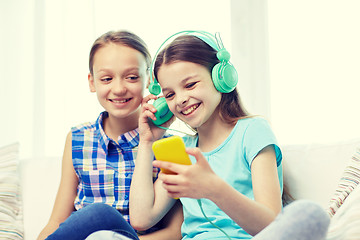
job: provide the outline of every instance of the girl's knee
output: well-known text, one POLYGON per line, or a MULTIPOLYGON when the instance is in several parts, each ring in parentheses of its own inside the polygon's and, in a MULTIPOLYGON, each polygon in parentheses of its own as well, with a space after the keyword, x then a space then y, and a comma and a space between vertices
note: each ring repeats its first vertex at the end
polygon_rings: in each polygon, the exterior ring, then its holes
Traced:
POLYGON ((114 211, 118 211, 116 209, 104 203, 94 203, 85 207, 89 209, 88 210, 101 213, 105 213, 109 212, 110 213, 114 211))
POLYGON ((307 219, 311 222, 313 222, 320 225, 326 226, 330 223, 330 219, 328 215, 324 209, 318 204, 312 201, 308 200, 298 200, 288 205, 284 210, 284 214, 288 214, 292 216, 293 217, 300 218, 298 219, 303 218, 307 219))
POLYGON ((325 210, 318 204, 312 201, 308 200, 298 200, 287 206, 288 208, 289 206, 289 210, 296 212, 303 213, 314 213, 319 214, 321 215, 326 214, 325 210))
POLYGON ((120 221, 125 221, 123 218, 122 214, 120 213, 113 207, 103 203, 94 203, 90 205, 81 210, 84 214, 88 216, 88 219, 94 222, 97 222, 102 225, 110 224, 111 225, 115 225, 120 221))

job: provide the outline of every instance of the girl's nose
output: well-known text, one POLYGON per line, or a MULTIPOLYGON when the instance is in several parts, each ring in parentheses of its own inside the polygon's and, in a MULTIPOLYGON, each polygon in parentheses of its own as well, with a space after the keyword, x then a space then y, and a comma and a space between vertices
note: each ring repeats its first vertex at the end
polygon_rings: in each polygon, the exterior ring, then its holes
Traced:
POLYGON ((112 91, 114 94, 121 95, 125 93, 127 91, 126 86, 122 80, 123 79, 117 78, 115 79, 114 79, 112 87, 112 91))
POLYGON ((188 100, 188 96, 185 94, 178 94, 177 97, 177 103, 179 106, 183 106, 187 104, 188 100))

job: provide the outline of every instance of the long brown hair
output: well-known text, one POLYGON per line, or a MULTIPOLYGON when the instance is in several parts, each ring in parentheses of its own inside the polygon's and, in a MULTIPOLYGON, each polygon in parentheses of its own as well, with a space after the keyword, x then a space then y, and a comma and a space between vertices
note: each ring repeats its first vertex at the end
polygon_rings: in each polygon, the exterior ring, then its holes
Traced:
MULTIPOLYGON (((157 79, 157 74, 160 68, 163 64, 170 64, 179 61, 183 61, 195 63, 203 66, 207 68, 211 74, 213 68, 219 61, 216 55, 217 51, 210 46, 198 37, 190 35, 183 35, 178 37, 161 51, 156 58, 154 66, 154 75, 157 79)), ((222 93, 221 100, 219 106, 219 113, 221 118, 228 123, 234 123, 241 118, 248 117, 248 113, 241 103, 240 97, 236 89, 229 93, 222 93)))
POLYGON ((148 49, 146 44, 140 37, 135 34, 128 31, 120 30, 122 31, 110 31, 105 33, 96 39, 91 48, 89 56, 89 70, 92 76, 93 74, 93 65, 95 53, 101 48, 110 43, 114 43, 123 45, 134 49, 142 53, 145 58, 148 70, 150 68, 151 60, 151 56, 148 49))
MULTIPOLYGON (((216 56, 217 51, 200 39, 195 36, 189 35, 183 35, 178 37, 161 51, 156 57, 154 67, 154 76, 157 78, 158 71, 163 64, 170 64, 179 61, 185 61, 199 64, 207 68, 210 73, 215 65, 220 62, 216 56)), ((236 88, 231 93, 222 93, 221 100, 219 106, 219 113, 221 118, 228 123, 235 123, 238 119, 252 117, 243 106, 239 95, 236 88)), ((284 205, 285 205, 294 200, 284 182, 283 189, 282 200, 284 205)))

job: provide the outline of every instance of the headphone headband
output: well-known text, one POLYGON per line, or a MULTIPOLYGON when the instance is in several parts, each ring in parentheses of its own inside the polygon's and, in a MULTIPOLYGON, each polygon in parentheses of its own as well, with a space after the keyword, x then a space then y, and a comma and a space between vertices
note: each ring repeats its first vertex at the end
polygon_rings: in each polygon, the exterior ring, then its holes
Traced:
POLYGON ((150 69, 150 84, 149 89, 150 93, 155 95, 159 95, 161 91, 161 87, 158 84, 157 80, 153 77, 154 65, 157 57, 159 53, 162 49, 164 45, 165 45, 172 39, 181 35, 191 35, 196 37, 200 39, 210 46, 211 47, 218 52, 223 48, 223 44, 219 32, 216 32, 214 36, 210 33, 205 31, 185 30, 186 31, 181 31, 174 34, 167 38, 160 46, 154 56, 150 69))
MULTIPOLYGON (((157 57, 160 51, 164 45, 168 43, 169 40, 180 35, 190 35, 194 36, 198 38, 204 42, 217 51, 216 57, 220 62, 213 67, 211 71, 211 77, 216 90, 222 93, 228 93, 234 90, 237 84, 238 76, 235 68, 229 63, 230 56, 229 52, 225 49, 221 40, 219 32, 214 35, 204 31, 182 31, 172 35, 165 40, 161 45, 157 51, 151 64, 150 73, 150 79, 149 92, 152 94, 157 95, 161 93, 161 88, 157 80, 153 77, 154 65, 157 57)), ((166 103, 165 98, 158 98, 153 105, 157 110, 155 114, 156 120, 152 122, 156 125, 160 125, 168 121, 173 115, 169 109, 166 103)))

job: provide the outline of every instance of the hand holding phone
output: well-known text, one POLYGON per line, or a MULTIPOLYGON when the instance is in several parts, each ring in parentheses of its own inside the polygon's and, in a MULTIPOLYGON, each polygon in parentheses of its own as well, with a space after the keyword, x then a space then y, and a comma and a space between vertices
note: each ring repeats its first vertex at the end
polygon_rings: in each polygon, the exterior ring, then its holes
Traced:
MULTIPOLYGON (((185 145, 181 137, 177 136, 172 136, 170 137, 161 139, 154 142, 152 146, 153 151, 156 159, 160 161, 166 161, 175 163, 179 164, 190 165, 192 164, 190 159, 188 155, 185 150, 185 145)), ((161 169, 162 172, 168 174, 173 174, 175 173, 166 169, 161 169)))

